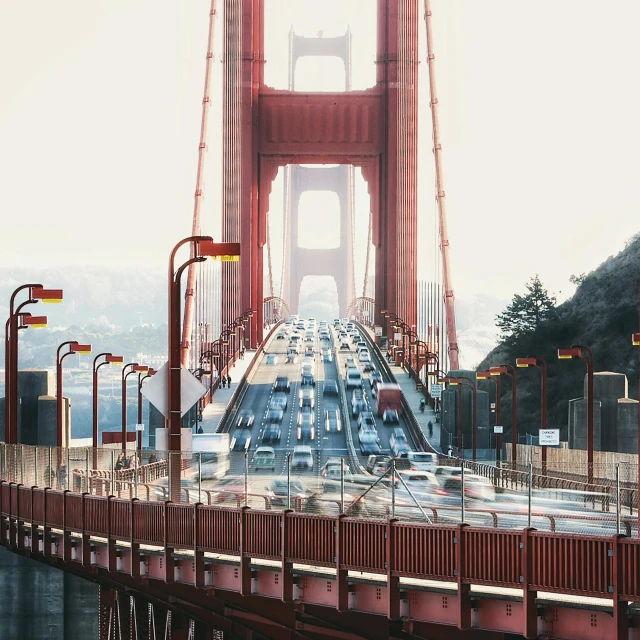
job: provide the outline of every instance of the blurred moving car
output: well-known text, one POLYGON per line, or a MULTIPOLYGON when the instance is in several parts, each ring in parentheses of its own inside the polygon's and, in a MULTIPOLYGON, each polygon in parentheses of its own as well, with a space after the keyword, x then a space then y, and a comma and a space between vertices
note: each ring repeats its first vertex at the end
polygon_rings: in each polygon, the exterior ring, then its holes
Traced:
POLYGON ((248 429, 243 429, 234 431, 232 437, 230 446, 231 450, 236 451, 245 451, 249 449, 251 441, 251 433, 248 429))
POLYGON ((361 430, 359 434, 360 447, 362 455, 377 454, 381 452, 380 442, 376 432, 372 431, 365 431, 361 430))
POLYGON ((325 412, 325 432, 341 432, 341 423, 340 412, 337 406, 331 405, 326 407, 325 412))
POLYGON ((255 452, 253 459, 253 468, 255 472, 261 469, 270 469, 275 472, 276 464, 276 459, 274 449, 271 447, 258 447, 255 452))
POLYGON ((278 392, 273 394, 269 402, 269 408, 280 409, 284 411, 288 408, 288 397, 286 393, 278 392))
POLYGON ((290 385, 288 377, 284 376, 277 376, 274 382, 274 391, 279 392, 284 392, 288 393, 290 390, 290 385))
POLYGON ((348 475, 348 466, 345 460, 335 457, 333 458, 329 458, 323 467, 321 472, 322 478, 335 479, 341 479, 341 467, 345 475, 348 475))
POLYGON ((393 409, 386 409, 383 413, 382 418, 383 424, 395 424, 399 423, 399 418, 397 410, 393 409))
POLYGON ((267 424, 277 424, 281 423, 283 418, 284 412, 280 409, 268 409, 267 414, 266 412, 265 420, 267 424))
POLYGON ((314 412, 307 408, 307 410, 299 411, 297 422, 297 439, 305 442, 315 439, 315 428, 314 424, 315 416, 314 412))
POLYGON ((338 386, 336 380, 325 380, 323 387, 323 396, 338 396, 339 392, 338 386))
POLYGON ((394 428, 391 434, 389 441, 390 448, 392 452, 395 457, 399 457, 403 453, 405 453, 411 450, 408 441, 404 432, 401 428, 394 428))
POLYGON ((306 490, 300 480, 295 479, 291 479, 288 486, 287 480, 282 478, 277 478, 272 481, 270 485, 266 488, 267 503, 271 506, 287 506, 289 497, 293 506, 295 501, 303 501, 308 499, 313 493, 306 490))
POLYGON ((308 387, 299 390, 299 406, 301 409, 305 407, 314 408, 315 404, 315 395, 313 389, 308 387))
POLYGON ((269 365, 276 365, 278 361, 276 355, 271 354, 266 357, 266 364, 269 365))
POLYGON ((262 438, 261 440, 263 444, 270 443, 279 443, 281 439, 281 430, 277 424, 267 424, 262 434, 262 438))
POLYGON ((235 426, 240 429, 243 428, 252 428, 254 421, 254 412, 251 410, 242 410, 238 412, 235 426))
POLYGON ((313 457, 311 447, 307 445, 298 445, 294 447, 291 459, 291 468, 298 469, 313 470, 313 457))
MULTIPOLYGON (((181 502, 190 503, 197 503, 208 504, 209 500, 208 495, 203 491, 198 495, 198 483, 186 478, 180 478, 181 494, 181 502)), ((164 501, 169 499, 168 482, 168 478, 164 477, 155 482, 153 494, 155 500, 164 501)))
POLYGON ((384 464, 388 465, 390 460, 390 456, 382 454, 380 455, 370 455, 367 460, 366 467, 368 472, 373 472, 376 465, 384 464))
POLYGON ((437 461, 438 459, 437 454, 430 452, 421 452, 409 451, 407 454, 411 470, 424 471, 433 472, 437 466, 437 461))

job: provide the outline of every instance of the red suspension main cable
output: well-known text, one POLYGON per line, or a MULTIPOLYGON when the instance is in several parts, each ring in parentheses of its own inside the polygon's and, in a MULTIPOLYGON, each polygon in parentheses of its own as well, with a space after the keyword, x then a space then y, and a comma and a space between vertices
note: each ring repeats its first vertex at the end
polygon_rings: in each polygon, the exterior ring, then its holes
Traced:
POLYGON ((444 292, 444 297, 448 344, 448 350, 450 365, 453 370, 457 370, 459 366, 459 357, 455 316, 454 295, 451 280, 451 274, 449 252, 449 241, 447 232, 445 195, 442 171, 441 147, 439 132, 438 107, 435 72, 435 57, 433 53, 433 39, 431 21, 431 0, 424 0, 430 97, 436 180, 436 197, 438 205, 444 292))
MULTIPOLYGON (((206 60, 204 94, 202 106, 202 113, 197 172, 192 229, 191 235, 200 235, 200 212, 203 193, 204 168, 207 145, 207 129, 209 110, 211 105, 210 96, 210 87, 212 71, 214 32, 217 9, 217 0, 211 0, 208 39, 206 60)), ((184 316, 181 349, 181 364, 186 367, 189 361, 189 355, 194 309, 194 300, 196 273, 196 264, 191 264, 188 268, 187 282, 185 295, 184 316)), ((195 250, 192 246, 192 258, 195 250)))

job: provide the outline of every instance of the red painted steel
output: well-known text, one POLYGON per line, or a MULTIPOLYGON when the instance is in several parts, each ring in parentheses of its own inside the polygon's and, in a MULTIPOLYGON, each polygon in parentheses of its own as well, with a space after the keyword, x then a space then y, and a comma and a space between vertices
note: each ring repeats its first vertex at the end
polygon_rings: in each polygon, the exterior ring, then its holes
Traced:
POLYGON ((621 566, 620 586, 623 597, 628 600, 640 601, 640 571, 637 570, 640 563, 640 538, 626 539, 622 538, 620 542, 621 566))
POLYGON ((352 519, 344 519, 342 523, 343 529, 340 553, 341 563, 344 568, 355 570, 384 572, 386 559, 386 537, 387 523, 352 519))
POLYGON ((193 546, 194 536, 194 506, 179 504, 167 504, 169 520, 168 537, 167 544, 171 547, 186 547, 193 546))
POLYGON ((46 499, 46 521, 49 526, 62 527, 64 520, 64 497, 62 492, 58 491, 48 491, 46 499))
POLYGON ((237 510, 225 508, 216 508, 214 509, 198 509, 197 515, 200 541, 202 550, 211 552, 237 554, 240 545, 239 524, 239 518, 237 510))
POLYGON ((129 500, 117 499, 111 499, 111 532, 114 538, 129 539, 131 535, 130 527, 131 525, 131 503, 129 500))
POLYGON ((591 537, 587 538, 565 535, 561 536, 534 531, 531 535, 531 545, 534 558, 532 569, 532 587, 539 590, 559 590, 565 593, 572 593, 585 596, 610 597, 609 588, 612 583, 612 557, 607 556, 612 547, 611 539, 591 537))
POLYGON ((69 492, 65 492, 64 495, 65 522, 67 527, 70 528, 80 530, 83 524, 82 517, 82 495, 69 492))
POLYGON ((287 529, 287 561, 294 562, 306 562, 310 561, 318 565, 335 566, 335 536, 334 529, 338 525, 334 518, 303 514, 287 513, 285 517, 285 525, 287 529), (309 548, 309 541, 313 541, 313 545, 309 548))
POLYGON ((7 516, 10 512, 10 506, 11 494, 10 485, 7 483, 3 483, 1 493, 1 501, 2 513, 7 516))
POLYGON ((246 511, 245 515, 248 534, 246 540, 245 554, 254 557, 270 559, 279 559, 281 555, 280 538, 280 529, 281 515, 277 512, 246 511))
POLYGON ((522 552, 520 548, 522 537, 520 532, 497 531, 467 528, 465 532, 465 542, 467 549, 463 571, 464 578, 475 583, 502 585, 520 586, 520 577, 523 573, 522 568, 522 552))
POLYGON ((89 534, 98 535, 107 530, 107 501, 98 497, 88 495, 84 497, 84 531, 89 534))
POLYGON ((36 488, 33 492, 33 521, 37 524, 44 524, 45 508, 45 495, 46 489, 36 488))
POLYGON ((164 541, 163 537, 164 519, 164 503, 144 502, 139 501, 132 503, 134 527, 134 541, 137 542, 157 545, 161 546, 164 541))
POLYGON ((18 486, 17 490, 19 507, 19 518, 24 521, 30 521, 32 517, 32 503, 31 496, 32 492, 30 487, 18 486))
POLYGON ((395 523, 394 528, 395 541, 393 561, 394 574, 399 576, 454 580, 454 539, 456 535, 456 527, 447 527, 429 528, 419 525, 395 523))

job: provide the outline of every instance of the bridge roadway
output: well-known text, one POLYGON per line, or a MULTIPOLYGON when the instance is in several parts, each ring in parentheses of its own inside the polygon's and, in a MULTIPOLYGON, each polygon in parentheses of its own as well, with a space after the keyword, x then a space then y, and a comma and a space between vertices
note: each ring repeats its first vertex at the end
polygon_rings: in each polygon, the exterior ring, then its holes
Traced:
MULTIPOLYGON (((148 602, 187 617, 202 626, 224 630, 228 638, 343 638, 347 639, 428 638, 504 639, 504 633, 524 633, 527 637, 574 638, 628 638, 640 604, 640 540, 612 535, 567 535, 524 528, 521 513, 517 530, 460 525, 460 510, 450 512, 457 524, 446 524, 442 516, 430 527, 410 521, 409 506, 399 501, 399 519, 346 518, 338 514, 335 501, 332 511, 323 515, 222 505, 176 504, 37 488, 37 482, 16 483, 16 469, 0 483, 0 543, 14 551, 98 582, 105 595, 100 614, 112 618, 119 598, 134 598, 142 611, 148 602)), ((245 401, 265 408, 279 365, 260 365, 252 374, 245 401)), ((337 366, 316 361, 317 377, 339 375, 341 361, 337 366)), ((346 447, 345 431, 330 438, 325 453, 346 447)), ((293 441, 290 405, 287 442, 281 443, 280 458, 293 441)), ((276 340, 266 351, 282 349, 276 340)), ((303 475, 313 481, 318 470, 303 475)), ((4 459, 11 461, 16 457, 8 450, 4 459)), ((245 460, 233 460, 234 471, 245 460)), ((261 427, 257 422, 252 431, 258 435, 261 427)), ((287 365, 296 373, 300 365, 287 365)))

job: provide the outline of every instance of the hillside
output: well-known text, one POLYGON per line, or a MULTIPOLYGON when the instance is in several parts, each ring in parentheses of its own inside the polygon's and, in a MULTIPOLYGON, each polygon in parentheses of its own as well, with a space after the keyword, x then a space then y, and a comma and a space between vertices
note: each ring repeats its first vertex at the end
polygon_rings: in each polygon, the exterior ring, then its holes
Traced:
MULTIPOLYGON (((513 346, 499 345, 479 364, 478 370, 501 364, 515 364, 515 358, 537 355, 546 358, 548 365, 548 426, 561 429, 561 439, 566 439, 568 408, 568 400, 583 396, 583 382, 586 369, 584 363, 578 360, 557 360, 557 349, 579 344, 590 347, 594 353, 595 371, 613 371, 626 374, 629 382, 629 396, 637 400, 639 348, 631 345, 631 334, 640 330, 638 307, 640 292, 640 233, 628 242, 624 250, 607 260, 592 272, 580 278, 580 283, 573 297, 557 307, 555 317, 547 322, 535 333, 519 338, 513 346)), ((536 435, 540 424, 540 374, 537 370, 518 369, 518 431, 521 437, 527 432, 536 435)), ((511 390, 509 382, 505 379, 503 385, 502 409, 506 440, 510 441, 511 390)), ((479 387, 488 389, 493 387, 492 383, 484 383, 479 387)))

